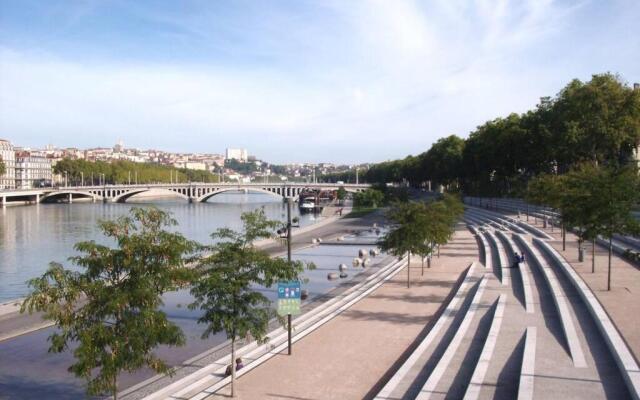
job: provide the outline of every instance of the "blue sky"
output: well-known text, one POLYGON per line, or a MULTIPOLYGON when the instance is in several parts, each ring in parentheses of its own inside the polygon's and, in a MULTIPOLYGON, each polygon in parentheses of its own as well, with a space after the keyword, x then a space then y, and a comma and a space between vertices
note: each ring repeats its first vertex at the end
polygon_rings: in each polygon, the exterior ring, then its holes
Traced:
POLYGON ((120 138, 126 146, 190 152, 223 152, 225 147, 247 147, 250 153, 272 162, 366 162, 398 158, 424 151, 439 137, 455 133, 463 137, 486 120, 535 107, 540 96, 556 94, 571 78, 589 79, 591 74, 609 71, 620 74, 629 83, 640 82, 640 2, 636 0, 588 1, 518 0, 434 1, 387 0, 159 1, 110 1, 0 0, 0 136, 24 146, 111 146, 120 138))

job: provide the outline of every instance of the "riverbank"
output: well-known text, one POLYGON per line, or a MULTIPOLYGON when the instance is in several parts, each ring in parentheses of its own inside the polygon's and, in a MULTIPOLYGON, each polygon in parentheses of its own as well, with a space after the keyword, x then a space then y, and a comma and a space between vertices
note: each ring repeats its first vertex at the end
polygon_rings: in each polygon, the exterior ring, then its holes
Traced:
MULTIPOLYGON (((347 220, 338 216, 328 217, 315 224, 293 229, 292 251, 298 250, 307 247, 313 246, 312 240, 318 238, 328 240, 366 228, 375 222, 381 222, 382 216, 369 215, 367 219, 353 219, 347 220)), ((20 314, 19 310, 23 297, 0 304, 0 342, 15 337, 51 326, 51 322, 43 321, 41 313, 27 314, 20 314)), ((278 256, 286 253, 286 243, 278 239, 267 239, 255 244, 273 256, 278 256)))

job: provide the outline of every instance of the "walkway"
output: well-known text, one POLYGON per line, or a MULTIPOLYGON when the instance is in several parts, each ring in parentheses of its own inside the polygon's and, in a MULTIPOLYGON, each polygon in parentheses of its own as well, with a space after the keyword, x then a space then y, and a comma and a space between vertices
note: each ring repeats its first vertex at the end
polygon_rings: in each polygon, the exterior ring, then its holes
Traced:
MULTIPOLYGON (((237 385, 239 399, 271 398, 292 399, 356 399, 370 397, 377 391, 378 387, 403 359, 416 340, 423 336, 462 273, 471 262, 478 259, 477 244, 474 237, 461 225, 450 243, 442 249, 440 259, 434 259, 429 270, 425 265, 425 273, 421 276, 421 262, 414 258, 411 266, 412 288, 406 289, 406 268, 371 294, 296 344, 292 356, 280 354, 240 378, 237 385)), ((209 398, 224 398, 229 390, 228 386, 209 398)))

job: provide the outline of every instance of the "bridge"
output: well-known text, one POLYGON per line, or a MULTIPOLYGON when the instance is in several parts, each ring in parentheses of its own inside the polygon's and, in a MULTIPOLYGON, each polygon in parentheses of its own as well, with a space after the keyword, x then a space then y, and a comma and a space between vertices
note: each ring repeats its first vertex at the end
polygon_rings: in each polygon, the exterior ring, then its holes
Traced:
POLYGON ((264 193, 283 198, 297 199, 302 191, 309 189, 336 190, 342 186, 346 191, 354 193, 363 191, 371 186, 367 184, 302 183, 173 183, 171 184, 149 184, 85 186, 75 186, 44 188, 38 189, 0 191, 0 199, 1 205, 52 202, 62 202, 71 203, 76 199, 88 199, 92 201, 113 202, 125 202, 133 196, 153 190, 157 194, 167 194, 182 198, 189 202, 205 202, 212 197, 221 193, 232 191, 238 191, 264 193))

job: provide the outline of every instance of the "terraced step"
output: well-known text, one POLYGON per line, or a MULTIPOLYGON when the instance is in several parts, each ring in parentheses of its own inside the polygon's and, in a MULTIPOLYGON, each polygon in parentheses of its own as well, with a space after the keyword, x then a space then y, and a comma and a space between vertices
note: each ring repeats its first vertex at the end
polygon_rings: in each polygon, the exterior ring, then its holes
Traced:
POLYGON ((506 294, 501 294, 498 299, 494 312, 493 318, 489 332, 487 336, 481 353, 464 396, 464 400, 475 400, 479 398, 480 392, 484 383, 484 379, 490 364, 496 344, 502 323, 507 298, 506 294))
POLYGON ((481 279, 478 289, 473 298, 470 306, 465 314, 464 318, 450 343, 448 345, 444 353, 430 374, 427 380, 420 390, 416 398, 420 400, 428 400, 437 392, 441 394, 444 391, 436 391, 447 370, 451 362, 454 357, 475 317, 476 311, 480 310, 481 300, 488 281, 486 276, 481 279))
POLYGON ((401 398, 416 379, 422 370, 433 350, 440 340, 442 340, 446 330, 450 329, 463 305, 464 300, 467 296, 474 285, 481 279, 477 273, 478 267, 478 263, 472 263, 465 273, 464 279, 447 305, 445 309, 426 336, 407 359, 375 397, 377 400, 401 398))
POLYGON ((566 295, 562 289, 552 269, 540 252, 534 247, 526 241, 524 237, 520 235, 513 235, 520 247, 527 251, 529 259, 533 259, 535 264, 542 272, 547 284, 551 291, 556 309, 560 317, 564 335, 566 341, 575 367, 578 368, 586 368, 587 366, 583 350, 577 334, 575 325, 571 316, 571 311, 567 302, 566 295))
MULTIPOLYGON (((360 300, 401 271, 406 265, 406 257, 404 259, 391 263, 340 295, 322 304, 310 311, 293 320, 294 331, 293 342, 299 340, 360 300)), ((229 362, 229 356, 225 356, 213 363, 187 376, 144 398, 144 400, 151 400, 171 398, 180 399, 212 392, 229 383, 230 377, 224 377, 224 372, 229 362)), ((237 357, 241 357, 246 360, 245 367, 238 372, 238 377, 246 373, 284 349, 287 345, 287 331, 282 327, 276 329, 269 334, 270 342, 265 345, 260 345, 255 341, 237 350, 237 357)))
POLYGON ((510 286, 510 275, 509 262, 504 248, 493 232, 487 231, 486 234, 490 241, 493 245, 496 250, 499 262, 498 268, 500 272, 500 279, 503 286, 510 286))
MULTIPOLYGON (((520 263, 518 270, 523 290, 525 308, 527 313, 534 313, 535 309, 532 290, 532 281, 528 265, 527 263, 520 263)), ((522 250, 520 249, 510 237, 502 232, 495 232, 507 245, 511 254, 518 252, 519 254, 523 254, 522 250)))

